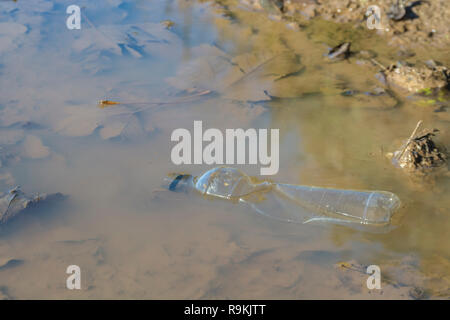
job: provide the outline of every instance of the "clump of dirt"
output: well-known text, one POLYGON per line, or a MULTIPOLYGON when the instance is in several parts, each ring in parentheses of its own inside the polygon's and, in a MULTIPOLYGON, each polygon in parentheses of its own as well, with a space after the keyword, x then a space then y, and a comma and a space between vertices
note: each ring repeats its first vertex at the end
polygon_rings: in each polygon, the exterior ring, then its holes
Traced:
POLYGON ((426 90, 449 87, 450 85, 450 72, 445 66, 438 66, 430 67, 426 66, 422 67, 404 64, 397 62, 384 69, 382 72, 387 83, 389 85, 395 88, 410 92, 418 92, 422 90, 426 90))
POLYGON ((440 131, 436 129, 431 130, 427 129, 422 130, 420 133, 417 133, 418 129, 422 122, 420 120, 415 129, 408 140, 405 143, 399 151, 394 152, 392 160, 394 164, 410 172, 415 172, 420 171, 422 172, 445 165, 447 162, 447 157, 444 151, 439 148, 433 140, 433 137, 440 131))

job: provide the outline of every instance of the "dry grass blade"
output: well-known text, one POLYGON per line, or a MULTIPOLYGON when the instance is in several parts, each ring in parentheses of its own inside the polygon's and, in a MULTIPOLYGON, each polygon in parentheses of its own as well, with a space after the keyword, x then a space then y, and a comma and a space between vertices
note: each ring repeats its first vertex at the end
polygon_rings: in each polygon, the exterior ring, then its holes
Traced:
POLYGON ((412 133, 404 145, 401 152, 400 152, 396 158, 397 159, 401 159, 401 158, 405 152, 407 148, 414 138, 420 126, 423 122, 421 119, 416 125, 416 126, 412 133))
MULTIPOLYGON (((203 90, 191 95, 164 101, 155 101, 133 102, 121 102, 103 99, 98 102, 98 107, 103 109, 109 107, 116 105, 161 105, 174 104, 190 102, 196 101, 196 99, 206 96, 213 92, 210 90, 203 90)), ((142 108, 140 111, 144 110, 146 108, 142 108)))

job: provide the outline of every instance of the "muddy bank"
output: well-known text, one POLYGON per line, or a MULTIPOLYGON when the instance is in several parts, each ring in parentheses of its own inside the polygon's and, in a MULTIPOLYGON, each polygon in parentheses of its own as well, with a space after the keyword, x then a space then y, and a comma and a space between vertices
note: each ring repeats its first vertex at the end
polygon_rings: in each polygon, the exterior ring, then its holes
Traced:
POLYGON ((329 0, 325 1, 311 0, 282 0, 280 4, 280 10, 284 15, 301 17, 305 19, 320 18, 340 23, 349 23, 354 27, 366 27, 370 14, 365 15, 370 5, 377 5, 380 9, 380 25, 373 31, 386 38, 390 44, 408 47, 432 46, 442 48, 449 48, 450 41, 449 37, 450 29, 447 18, 450 14, 450 7, 449 2, 444 0, 430 1, 408 1, 400 2, 397 7, 397 0, 380 0, 376 1, 360 0, 329 0))

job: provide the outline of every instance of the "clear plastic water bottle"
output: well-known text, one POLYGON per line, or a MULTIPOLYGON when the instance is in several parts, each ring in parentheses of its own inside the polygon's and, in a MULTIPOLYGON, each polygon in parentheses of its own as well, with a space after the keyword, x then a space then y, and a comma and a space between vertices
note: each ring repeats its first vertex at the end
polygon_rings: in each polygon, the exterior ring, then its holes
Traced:
POLYGON ((402 205, 399 199, 394 193, 383 191, 367 191, 345 190, 276 183, 267 181, 261 182, 255 182, 248 176, 235 168, 225 167, 219 167, 210 170, 197 178, 190 175, 177 175, 170 182, 169 189, 173 191, 182 190, 195 190, 205 196, 221 198, 250 205, 254 210, 261 214, 283 221, 300 223, 325 222, 363 226, 378 227, 389 225, 393 214, 402 205))

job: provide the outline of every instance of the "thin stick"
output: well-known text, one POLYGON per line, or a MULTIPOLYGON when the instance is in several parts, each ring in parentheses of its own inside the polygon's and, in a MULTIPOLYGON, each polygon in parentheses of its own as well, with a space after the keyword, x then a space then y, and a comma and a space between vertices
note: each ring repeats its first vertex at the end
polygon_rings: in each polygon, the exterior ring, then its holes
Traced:
POLYGON ((376 60, 372 58, 371 57, 371 61, 375 64, 382 68, 382 69, 384 72, 387 68, 379 62, 376 60))
MULTIPOLYGON (((119 47, 116 41, 115 41, 108 36, 97 28, 88 18, 86 14, 84 14, 81 10, 80 12, 83 17, 93 29, 101 35, 115 46, 119 47)), ((87 7, 83 7, 84 10, 87 7)))
POLYGON ((421 119, 417 124, 415 128, 405 144, 402 151, 398 157, 395 158, 400 159, 403 155, 406 150, 406 149, 412 141, 418 130, 423 121, 421 119))

